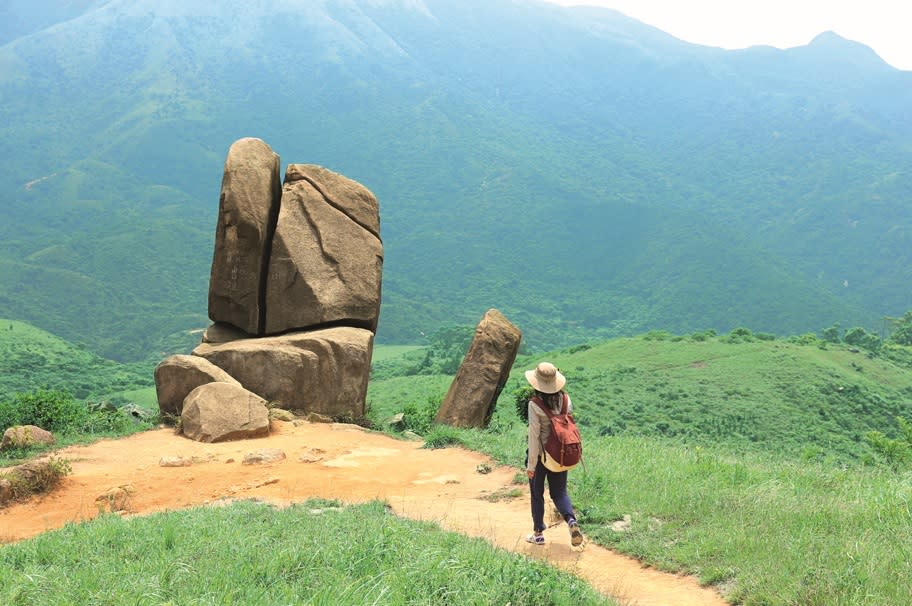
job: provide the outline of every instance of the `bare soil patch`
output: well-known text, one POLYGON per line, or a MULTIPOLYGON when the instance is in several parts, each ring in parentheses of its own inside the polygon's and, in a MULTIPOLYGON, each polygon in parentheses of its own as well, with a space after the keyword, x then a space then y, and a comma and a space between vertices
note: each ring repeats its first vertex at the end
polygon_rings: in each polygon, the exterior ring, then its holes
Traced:
POLYGON ((534 547, 523 540, 531 527, 527 488, 512 483, 519 469, 497 465, 484 455, 458 448, 427 450, 417 442, 403 441, 348 425, 274 421, 271 436, 259 439, 215 444, 198 443, 180 436, 167 427, 126 438, 59 450, 56 455, 70 460, 72 472, 53 493, 0 510, 0 542, 16 542, 73 522, 88 521, 106 510, 133 515, 204 505, 235 499, 257 498, 282 506, 316 497, 354 503, 383 499, 398 515, 438 523, 442 528, 482 538, 504 549, 543 559, 582 578, 627 606, 723 606, 727 603, 712 589, 701 587, 695 579, 643 567, 635 560, 589 543, 582 549, 571 548, 566 527, 562 523, 546 531, 547 545, 534 547), (279 450, 286 456, 270 462, 249 462, 251 452, 279 450))

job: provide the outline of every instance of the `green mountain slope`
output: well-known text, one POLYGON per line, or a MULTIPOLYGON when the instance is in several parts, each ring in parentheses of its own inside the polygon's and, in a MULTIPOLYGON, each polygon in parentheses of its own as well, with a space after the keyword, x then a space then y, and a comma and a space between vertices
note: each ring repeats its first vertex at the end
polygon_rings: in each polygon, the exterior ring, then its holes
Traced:
POLYGON ((319 163, 364 183, 379 197, 386 257, 379 341, 412 343, 441 326, 475 322, 488 307, 498 307, 523 328, 528 343, 541 348, 662 328, 682 332, 711 327, 725 331, 741 324, 779 334, 809 331, 834 323, 873 325, 883 315, 898 315, 910 307, 908 250, 912 162, 912 74, 891 69, 863 46, 825 34, 803 49, 728 51, 692 46, 610 10, 557 7, 537 2, 426 0, 422 2, 329 0, 292 6, 281 2, 166 3, 126 0, 97 3, 0 46, 0 153, 11 160, 0 167, 0 314, 20 318, 116 359, 140 359, 163 348, 163 338, 205 326, 205 303, 222 161, 230 143, 243 136, 261 136, 288 162, 319 163))
POLYGON ((147 387, 152 384, 151 364, 123 364, 102 358, 86 350, 84 346, 76 346, 44 331, 24 323, 0 318, 0 402, 15 394, 29 392, 39 389, 52 389, 65 391, 79 399, 98 398, 117 392, 147 387))

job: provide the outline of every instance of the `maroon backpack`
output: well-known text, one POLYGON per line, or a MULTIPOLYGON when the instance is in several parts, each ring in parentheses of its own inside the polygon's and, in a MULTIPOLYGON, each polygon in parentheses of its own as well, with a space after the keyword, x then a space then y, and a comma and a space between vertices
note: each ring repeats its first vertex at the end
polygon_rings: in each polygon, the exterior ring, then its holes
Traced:
POLYGON ((550 434, 542 449, 542 462, 547 469, 558 472, 569 470, 579 463, 582 457, 582 448, 581 437, 572 415, 568 411, 569 396, 563 392, 561 411, 555 414, 539 397, 534 397, 530 400, 538 405, 548 416, 551 426, 550 434))

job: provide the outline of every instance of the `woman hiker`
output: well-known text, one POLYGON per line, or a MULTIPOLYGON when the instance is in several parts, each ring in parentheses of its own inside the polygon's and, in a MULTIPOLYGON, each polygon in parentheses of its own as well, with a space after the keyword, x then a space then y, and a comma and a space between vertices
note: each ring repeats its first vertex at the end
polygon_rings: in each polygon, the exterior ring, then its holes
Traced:
POLYGON ((550 434, 551 426, 548 415, 532 398, 538 398, 556 414, 561 412, 565 399, 568 413, 572 412, 572 405, 569 397, 562 389, 567 381, 552 363, 540 362, 536 368, 525 372, 526 379, 536 392, 528 403, 528 445, 526 465, 526 471, 530 484, 533 533, 526 538, 528 542, 541 546, 546 542, 543 533, 546 527, 544 521, 544 486, 547 479, 551 499, 569 526, 572 546, 580 546, 583 541, 583 535, 578 525, 573 507, 567 491, 567 471, 555 472, 546 468, 542 462, 542 450, 550 434))

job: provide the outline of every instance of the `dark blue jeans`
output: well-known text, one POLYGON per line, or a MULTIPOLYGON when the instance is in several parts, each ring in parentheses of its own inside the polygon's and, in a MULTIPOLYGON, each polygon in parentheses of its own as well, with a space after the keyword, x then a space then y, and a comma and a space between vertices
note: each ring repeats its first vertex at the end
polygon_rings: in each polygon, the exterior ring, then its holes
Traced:
POLYGON ((546 527, 544 520, 544 486, 547 479, 550 498, 568 524, 576 522, 575 513, 569 496, 567 492, 567 481, 568 471, 558 472, 550 471, 538 460, 533 478, 529 480, 531 495, 531 509, 534 531, 539 533, 544 531, 546 527))

